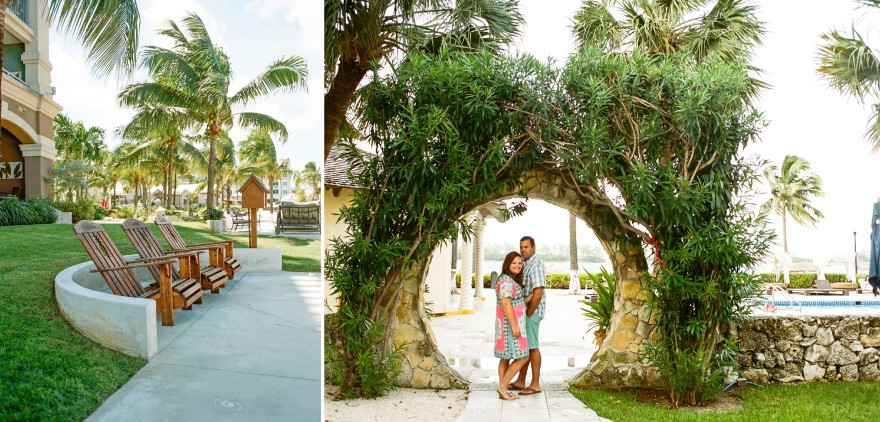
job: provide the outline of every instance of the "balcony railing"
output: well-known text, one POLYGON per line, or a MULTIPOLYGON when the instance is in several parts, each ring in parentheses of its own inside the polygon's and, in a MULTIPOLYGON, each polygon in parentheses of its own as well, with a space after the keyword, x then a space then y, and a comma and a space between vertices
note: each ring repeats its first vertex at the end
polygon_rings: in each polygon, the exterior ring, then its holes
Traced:
POLYGON ((15 15, 26 24, 29 24, 28 19, 28 6, 29 0, 11 0, 9 6, 8 4, 7 9, 15 15))

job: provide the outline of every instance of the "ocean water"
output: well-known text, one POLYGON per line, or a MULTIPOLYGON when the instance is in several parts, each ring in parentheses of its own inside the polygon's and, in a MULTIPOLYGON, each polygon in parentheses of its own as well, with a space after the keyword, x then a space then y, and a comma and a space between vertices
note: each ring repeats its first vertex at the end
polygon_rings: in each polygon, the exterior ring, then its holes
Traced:
MULTIPOLYGON (((604 263, 594 263, 582 262, 578 264, 581 272, 585 271, 590 272, 599 272, 601 267, 603 267, 610 272, 614 272, 610 262, 604 263)), ((548 261, 544 261, 547 268, 547 273, 569 273, 569 262, 548 261)), ((486 274, 493 272, 491 271, 501 272, 502 261, 498 261, 484 260, 483 266, 483 270, 486 274)), ((459 260, 457 268, 461 270, 461 261, 459 260)))

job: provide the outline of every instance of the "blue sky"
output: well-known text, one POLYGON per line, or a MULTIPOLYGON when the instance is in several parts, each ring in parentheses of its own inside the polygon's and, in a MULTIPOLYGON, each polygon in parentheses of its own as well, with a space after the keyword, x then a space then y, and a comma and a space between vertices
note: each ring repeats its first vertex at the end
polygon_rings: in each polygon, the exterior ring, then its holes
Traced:
MULTIPOLYGON (((148 0, 139 2, 142 17, 141 28, 141 45, 166 45, 162 37, 156 36, 156 31, 172 19, 178 22, 189 12, 197 13, 205 23, 214 41, 224 47, 231 60, 234 76, 232 89, 237 89, 257 75, 271 62, 283 56, 297 55, 306 59, 310 75, 308 92, 274 95, 248 109, 265 113, 281 120, 287 127, 290 137, 285 145, 276 144, 280 157, 289 158, 294 168, 302 168, 308 161, 315 161, 322 167, 323 96, 322 67, 323 54, 322 19, 323 10, 321 2, 302 0, 148 0)), ((83 48, 52 31, 50 45, 50 60, 53 66, 52 80, 57 92, 54 98, 73 120, 83 120, 86 125, 105 128, 108 135, 106 141, 111 147, 119 144, 112 133, 116 128, 126 123, 133 113, 116 105, 115 97, 121 87, 130 82, 146 80, 145 72, 139 71, 130 81, 98 80, 91 76, 91 71, 85 64, 83 48)), ((240 130, 234 130, 231 137, 238 143, 248 135, 240 130)))

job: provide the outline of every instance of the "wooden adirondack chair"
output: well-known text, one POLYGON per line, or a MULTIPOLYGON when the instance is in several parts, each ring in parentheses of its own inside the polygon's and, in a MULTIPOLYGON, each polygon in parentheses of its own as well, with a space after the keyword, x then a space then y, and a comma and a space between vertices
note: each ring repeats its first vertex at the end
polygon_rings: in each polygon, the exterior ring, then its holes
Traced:
POLYGON ((226 272, 229 280, 233 279, 235 273, 241 269, 241 265, 233 255, 233 240, 212 242, 200 244, 187 245, 175 228, 165 216, 156 216, 155 222, 171 248, 169 251, 174 252, 183 252, 203 250, 209 250, 218 246, 223 246, 219 262, 223 262, 223 267, 226 272))
MULTIPOLYGON (((150 232, 145 223, 137 219, 132 218, 124 221, 122 225, 123 230, 135 248, 142 258, 175 258, 185 255, 192 259, 191 268, 199 269, 201 286, 203 290, 209 290, 213 293, 219 293, 219 289, 227 283, 228 278, 226 272, 219 266, 221 262, 222 246, 217 246, 208 250, 210 265, 200 266, 200 255, 196 253, 167 252, 163 250, 155 236, 150 232)), ((149 269, 155 279, 159 280, 159 274, 157 268, 151 267, 149 269)), ((171 268, 175 277, 179 277, 176 270, 171 268)))
POLYGON ((172 267, 173 260, 166 257, 158 258, 148 258, 126 261, 101 225, 83 219, 72 228, 97 268, 91 272, 99 272, 102 276, 113 294, 130 297, 146 298, 156 300, 161 317, 162 325, 174 325, 173 309, 191 309, 193 303, 200 303, 203 294, 197 281, 188 277, 191 260, 186 256, 179 257, 183 277, 173 278, 172 267), (131 269, 140 267, 155 268, 158 274, 157 283, 144 288, 131 269))

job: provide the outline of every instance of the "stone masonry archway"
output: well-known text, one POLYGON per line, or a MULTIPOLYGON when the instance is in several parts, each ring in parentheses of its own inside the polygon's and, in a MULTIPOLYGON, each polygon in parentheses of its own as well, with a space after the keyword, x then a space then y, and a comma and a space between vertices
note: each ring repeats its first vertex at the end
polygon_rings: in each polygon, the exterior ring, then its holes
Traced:
MULTIPOLYGON (((585 369, 570 381, 572 385, 580 387, 599 385, 606 387, 631 387, 660 386, 660 380, 655 371, 643 363, 639 355, 642 341, 648 338, 653 323, 650 309, 646 305, 646 299, 641 279, 648 268, 639 238, 632 233, 625 232, 609 212, 595 206, 575 190, 562 174, 543 170, 531 170, 521 176, 521 189, 507 192, 492 198, 486 202, 525 196, 532 199, 540 199, 570 211, 585 221, 594 232, 611 260, 615 275, 616 290, 614 312, 606 338, 585 369)), ((402 369, 397 382, 403 386, 418 388, 463 388, 468 383, 448 363, 439 350, 424 309, 424 285, 426 270, 430 264, 430 257, 415 266, 401 287, 401 297, 389 318, 387 342, 390 347, 401 348, 402 369)))

